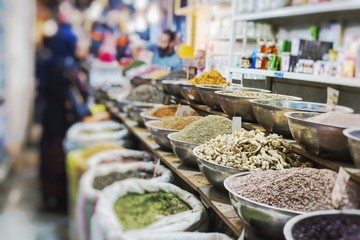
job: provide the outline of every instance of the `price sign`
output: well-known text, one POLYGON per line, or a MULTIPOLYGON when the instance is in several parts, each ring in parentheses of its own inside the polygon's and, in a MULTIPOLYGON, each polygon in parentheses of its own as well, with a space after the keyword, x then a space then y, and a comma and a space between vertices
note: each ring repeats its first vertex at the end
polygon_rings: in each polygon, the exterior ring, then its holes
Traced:
POLYGON ((232 120, 232 133, 240 131, 242 127, 242 118, 240 117, 233 117, 232 120))
POLYGON ((331 109, 331 110, 335 110, 336 107, 338 103, 339 93, 339 91, 330 87, 328 87, 327 90, 327 105, 329 105, 331 109))
POLYGON ((345 171, 344 168, 340 167, 337 177, 332 193, 332 204, 334 207, 334 208, 338 209, 343 198, 346 193, 346 189, 348 182, 350 178, 350 174, 345 171))

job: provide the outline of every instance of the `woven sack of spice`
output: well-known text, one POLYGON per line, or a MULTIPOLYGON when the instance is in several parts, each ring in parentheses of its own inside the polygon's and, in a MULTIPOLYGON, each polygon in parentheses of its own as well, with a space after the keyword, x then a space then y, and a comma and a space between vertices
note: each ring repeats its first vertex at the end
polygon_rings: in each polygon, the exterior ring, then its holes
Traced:
POLYGON ((87 162, 90 157, 100 152, 112 149, 123 150, 122 145, 113 143, 111 144, 97 145, 91 146, 76 150, 68 152, 66 158, 66 172, 68 181, 69 203, 69 211, 71 216, 75 215, 78 187, 80 179, 82 175, 88 167, 87 162))
POLYGON ((117 123, 113 121, 104 121, 106 122, 84 123, 77 123, 72 126, 68 131, 66 136, 66 140, 74 145, 79 145, 85 147, 101 143, 102 144, 117 142, 123 139, 128 135, 128 131, 124 125, 117 123))
MULTIPOLYGON (((77 206, 76 219, 78 232, 80 240, 90 239, 90 224, 91 218, 95 209, 99 193, 106 187, 116 182, 129 178, 139 178, 148 179, 152 181, 166 182, 170 182, 171 176, 171 172, 166 168, 151 162, 130 162, 124 163, 116 162, 112 163, 102 164, 95 167, 91 167, 81 176, 77 201, 77 206)), ((124 152, 129 151, 128 155, 128 159, 131 159, 131 153, 135 153, 139 156, 142 152, 129 150, 112 150, 108 151, 102 152, 91 158, 96 159, 101 159, 107 153, 114 156, 114 153, 118 155, 120 151, 124 152)))
POLYGON ((152 233, 151 235, 147 234, 137 234, 136 236, 132 236, 131 239, 134 240, 185 240, 183 239, 190 240, 231 240, 233 239, 224 234, 220 233, 211 233, 191 232, 176 232, 172 233, 152 233))
POLYGON ((208 218, 206 210, 200 201, 193 195, 172 184, 139 179, 129 179, 115 183, 105 189, 100 193, 94 216, 92 217, 91 239, 105 239, 109 240, 126 239, 134 239, 134 236, 143 235, 143 236, 150 235, 154 233, 165 233, 189 231, 207 231, 208 225, 208 218), (164 200, 160 197, 156 197, 150 200, 146 199, 141 206, 138 200, 149 195, 157 195, 155 194, 172 195, 175 199, 164 200), (159 208, 166 211, 174 210, 175 208, 182 209, 174 214, 167 214, 149 211, 156 205, 159 208), (137 227, 133 228, 127 227, 131 224, 136 224, 140 222, 148 221, 148 219, 153 219, 144 227, 137 227), (121 215, 120 210, 134 214, 121 215), (184 204, 186 207, 184 211, 184 204))

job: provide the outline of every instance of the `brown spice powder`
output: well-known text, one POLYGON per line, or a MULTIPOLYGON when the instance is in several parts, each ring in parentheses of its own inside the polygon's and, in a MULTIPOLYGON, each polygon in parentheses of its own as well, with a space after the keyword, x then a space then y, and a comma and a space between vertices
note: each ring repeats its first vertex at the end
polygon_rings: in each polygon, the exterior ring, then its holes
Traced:
POLYGON ((188 125, 198 120, 203 117, 197 116, 192 116, 188 117, 176 117, 165 119, 160 122, 152 124, 155 126, 162 128, 174 130, 181 130, 187 126, 188 125))

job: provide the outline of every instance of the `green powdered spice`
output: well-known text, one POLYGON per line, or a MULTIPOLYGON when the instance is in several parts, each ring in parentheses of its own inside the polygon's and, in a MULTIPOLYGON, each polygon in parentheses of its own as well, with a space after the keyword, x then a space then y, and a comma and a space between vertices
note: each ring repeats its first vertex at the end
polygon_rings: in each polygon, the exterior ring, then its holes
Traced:
POLYGON ((126 195, 119 198, 116 202, 114 208, 117 215, 125 231, 126 230, 135 229, 139 229, 144 228, 165 216, 171 215, 186 211, 191 209, 188 205, 178 198, 175 194, 171 193, 161 192, 156 192, 154 193, 150 193, 140 194, 130 193, 126 195))
POLYGON ((230 119, 220 116, 210 115, 200 119, 193 123, 192 123, 176 134, 174 134, 173 138, 182 141, 195 144, 202 144, 211 139, 219 135, 226 134, 230 134, 232 130, 232 123, 230 119))

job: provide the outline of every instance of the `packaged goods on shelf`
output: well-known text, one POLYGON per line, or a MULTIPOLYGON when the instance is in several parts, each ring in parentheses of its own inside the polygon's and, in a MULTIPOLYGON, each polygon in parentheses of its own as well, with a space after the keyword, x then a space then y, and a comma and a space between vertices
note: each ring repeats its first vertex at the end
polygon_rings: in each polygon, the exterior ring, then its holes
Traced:
MULTIPOLYGON (((92 220, 92 226, 91 239, 136 239, 136 236, 147 234, 151 235, 154 233, 168 233, 186 231, 206 231, 208 227, 207 213, 202 203, 191 194, 174 185, 167 183, 161 183, 147 180, 130 179, 115 183, 103 190, 100 194, 98 203, 96 207, 95 214, 92 220), (123 198, 133 198, 139 201, 144 198, 151 197, 150 195, 146 196, 147 192, 149 194, 159 194, 164 193, 167 195, 161 197, 176 197, 176 202, 185 204, 186 208, 181 207, 182 212, 161 217, 152 223, 146 223, 147 226, 139 229, 133 229, 125 230, 124 226, 119 219, 118 212, 121 218, 123 222, 125 216, 123 211, 131 211, 135 209, 142 209, 144 214, 151 216, 151 212, 143 206, 135 206, 139 202, 134 201, 130 202, 126 200, 126 206, 115 204, 123 201, 123 198), (126 207, 126 209, 121 208, 126 207)), ((140 221, 150 220, 147 218, 140 221)), ((131 224, 128 221, 126 225, 131 224)), ((128 219, 133 218, 131 215, 128 219)))
MULTIPOLYGON (((171 178, 171 172, 162 166, 156 166, 156 164, 148 162, 133 162, 121 163, 118 161, 111 163, 98 165, 98 166, 90 168, 85 172, 81 178, 80 183, 77 204, 77 212, 76 216, 79 235, 80 240, 90 239, 91 218, 95 209, 99 193, 106 187, 116 182, 130 178, 135 178, 150 179, 151 181, 170 182, 171 178)), ((106 156, 106 152, 110 155, 110 159, 115 151, 109 151, 101 152, 100 158, 106 156)), ((138 154, 143 152, 135 151, 138 154)), ((128 150, 124 150, 125 155, 128 150)), ((134 151, 129 151, 129 154, 134 151)))

